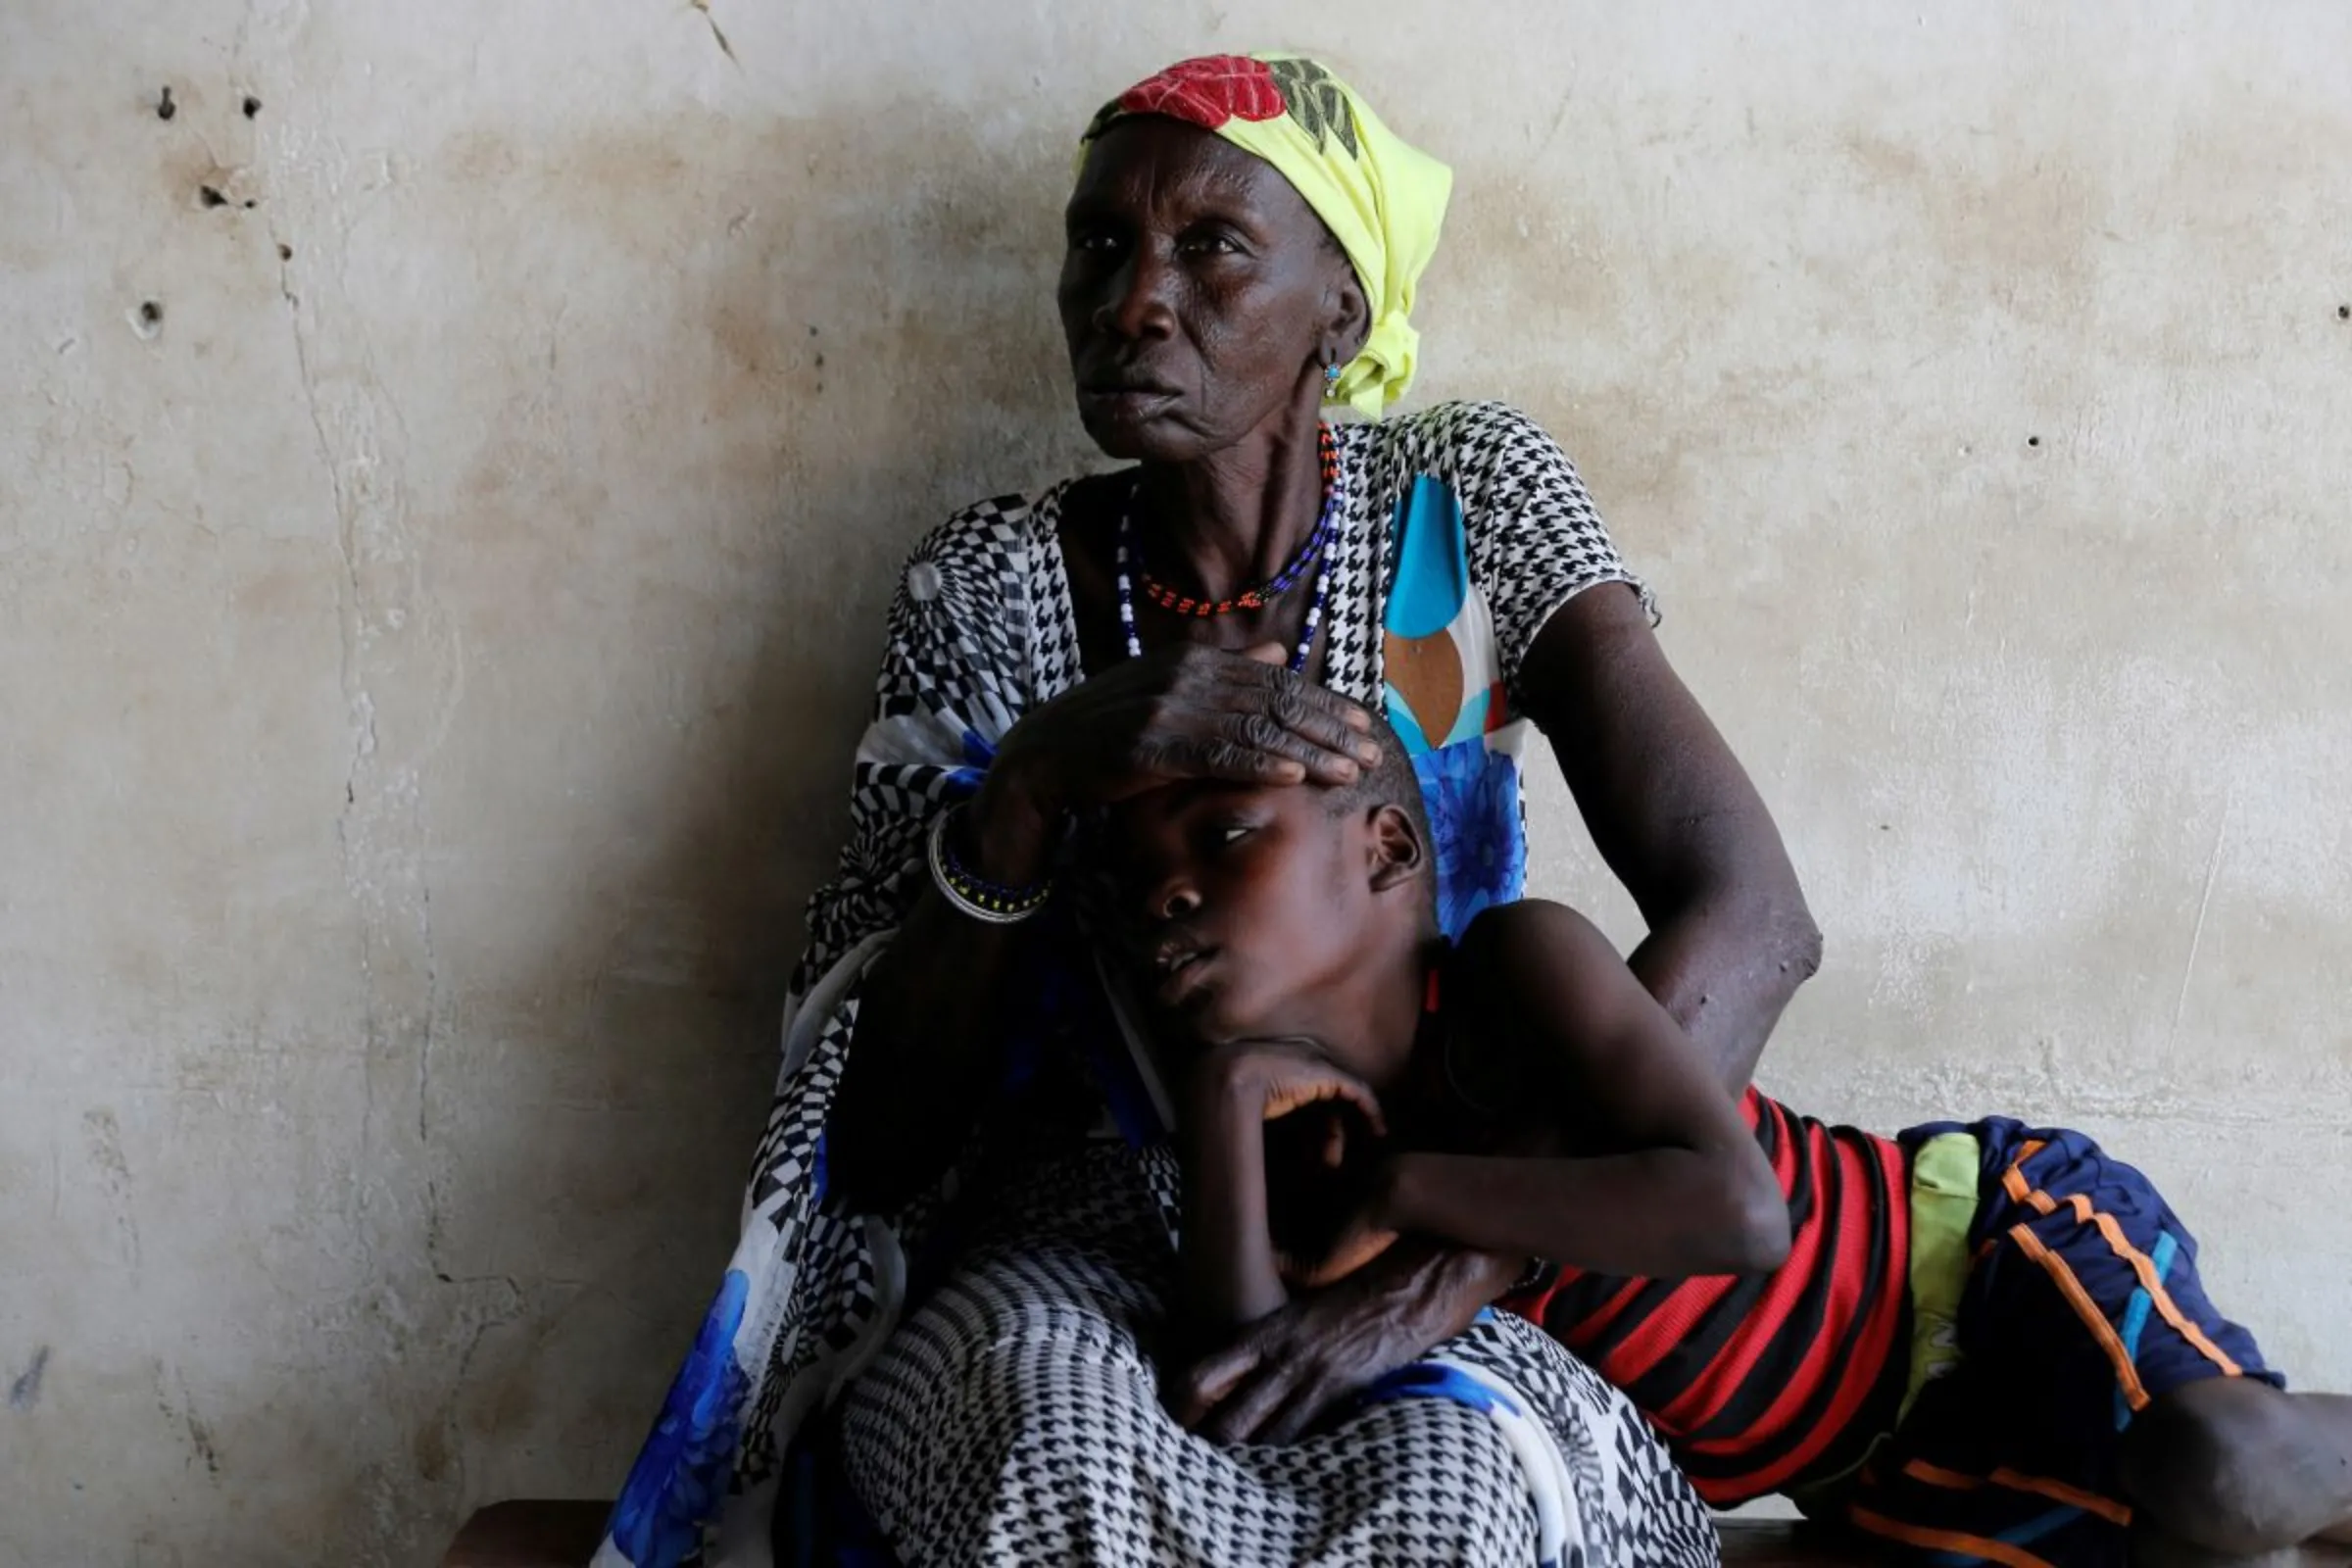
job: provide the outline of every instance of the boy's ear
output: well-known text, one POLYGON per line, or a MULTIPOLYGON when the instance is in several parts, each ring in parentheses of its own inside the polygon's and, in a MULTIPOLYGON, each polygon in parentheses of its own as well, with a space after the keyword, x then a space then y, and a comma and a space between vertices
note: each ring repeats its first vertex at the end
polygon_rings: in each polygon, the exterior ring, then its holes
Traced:
POLYGON ((1423 874, 1427 860, 1426 847, 1409 814, 1394 805, 1381 805, 1370 809, 1371 886, 1374 892, 1384 892, 1408 883, 1423 874))

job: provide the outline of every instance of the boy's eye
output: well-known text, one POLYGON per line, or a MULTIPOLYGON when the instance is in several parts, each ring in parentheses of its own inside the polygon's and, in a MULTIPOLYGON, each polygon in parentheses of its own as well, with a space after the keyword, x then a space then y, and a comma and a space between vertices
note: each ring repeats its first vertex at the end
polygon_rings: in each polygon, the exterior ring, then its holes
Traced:
POLYGON ((1249 835, 1252 830, 1249 825, 1229 825, 1220 830, 1219 839, 1220 844, 1229 845, 1249 835))

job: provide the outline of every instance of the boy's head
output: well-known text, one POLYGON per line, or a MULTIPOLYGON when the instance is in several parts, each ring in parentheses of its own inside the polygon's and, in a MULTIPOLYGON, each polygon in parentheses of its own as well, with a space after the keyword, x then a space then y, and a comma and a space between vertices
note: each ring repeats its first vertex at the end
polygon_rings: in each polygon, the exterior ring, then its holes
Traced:
POLYGON ((1353 996, 1436 932, 1434 872, 1428 825, 1414 769, 1397 736, 1376 716, 1372 725, 1382 759, 1348 786, 1247 786, 1186 782, 1155 789, 1120 805, 1110 815, 1107 845, 1122 925, 1140 992, 1204 1045, 1242 1038, 1321 1037, 1341 998, 1353 996))

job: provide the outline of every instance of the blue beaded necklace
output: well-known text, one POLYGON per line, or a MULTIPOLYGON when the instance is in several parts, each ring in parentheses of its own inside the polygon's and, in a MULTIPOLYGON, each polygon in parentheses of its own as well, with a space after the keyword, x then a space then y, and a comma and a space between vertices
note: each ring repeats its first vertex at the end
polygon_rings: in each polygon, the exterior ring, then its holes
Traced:
MULTIPOLYGON (((1295 674, 1303 674, 1321 624, 1328 599, 1332 533, 1344 509, 1344 468, 1336 461, 1328 466, 1322 511, 1312 538, 1321 541, 1313 592, 1298 644, 1287 666, 1295 674)), ((1136 487, 1131 490, 1127 506, 1122 514, 1116 540, 1116 581, 1118 609, 1128 657, 1141 658, 1143 650, 1136 622, 1132 574, 1138 556, 1133 537, 1134 498, 1140 491, 1140 473, 1136 487)))

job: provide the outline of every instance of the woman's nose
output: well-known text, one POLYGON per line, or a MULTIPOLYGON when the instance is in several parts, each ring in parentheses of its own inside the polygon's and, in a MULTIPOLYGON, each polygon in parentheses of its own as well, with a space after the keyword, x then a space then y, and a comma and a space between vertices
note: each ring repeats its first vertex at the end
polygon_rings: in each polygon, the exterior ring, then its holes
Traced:
POLYGON ((1108 296, 1095 314, 1098 328, 1129 340, 1169 336, 1173 330, 1173 310, 1168 298, 1172 270, 1148 248, 1139 246, 1110 283, 1108 296))
POLYGON ((1172 922, 1188 918, 1197 913, 1201 906, 1201 900, 1198 890, 1188 881, 1175 881, 1163 887, 1157 897, 1157 906, 1154 912, 1160 920, 1172 922))

